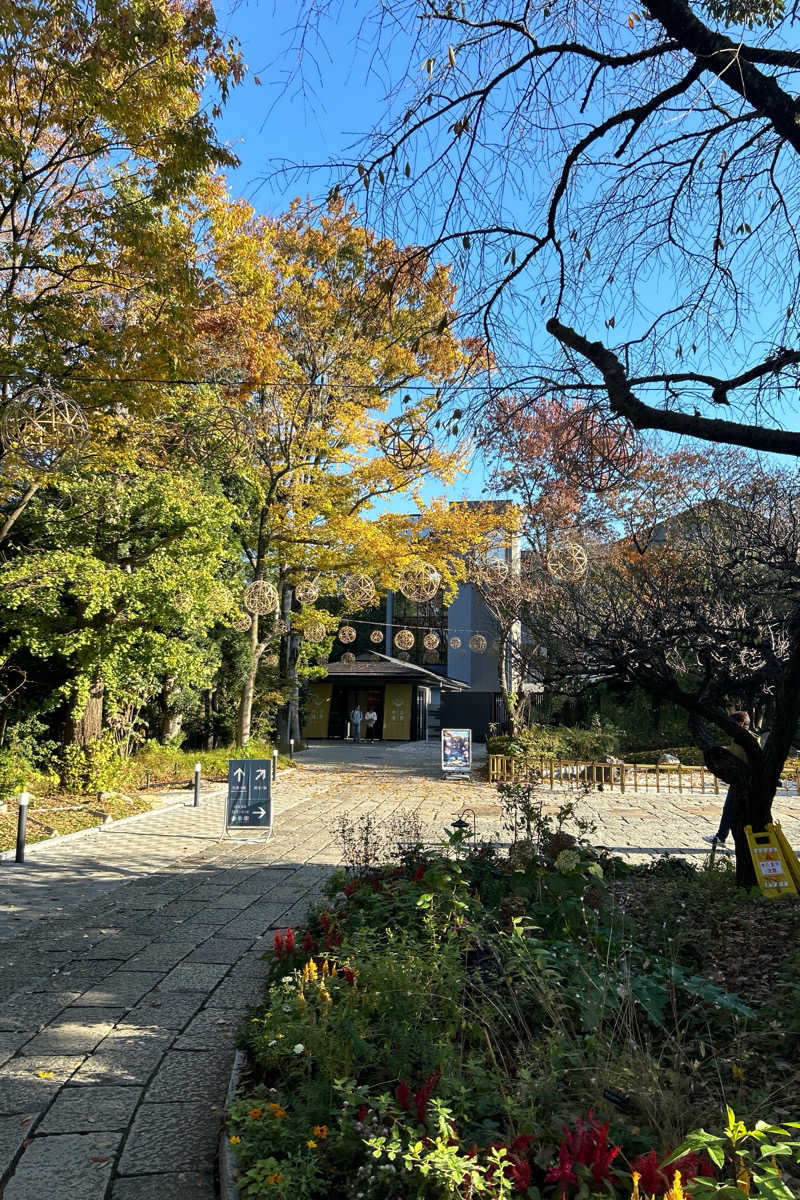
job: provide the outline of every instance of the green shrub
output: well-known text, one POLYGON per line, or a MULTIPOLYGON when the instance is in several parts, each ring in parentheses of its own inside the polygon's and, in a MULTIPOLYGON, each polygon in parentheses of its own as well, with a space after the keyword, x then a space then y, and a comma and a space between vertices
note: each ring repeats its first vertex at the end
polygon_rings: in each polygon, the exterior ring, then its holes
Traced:
POLYGON ((66 790, 76 795, 84 795, 103 791, 122 790, 131 786, 136 776, 131 760, 122 755, 111 731, 107 731, 86 747, 71 745, 64 746, 61 755, 60 781, 66 790))

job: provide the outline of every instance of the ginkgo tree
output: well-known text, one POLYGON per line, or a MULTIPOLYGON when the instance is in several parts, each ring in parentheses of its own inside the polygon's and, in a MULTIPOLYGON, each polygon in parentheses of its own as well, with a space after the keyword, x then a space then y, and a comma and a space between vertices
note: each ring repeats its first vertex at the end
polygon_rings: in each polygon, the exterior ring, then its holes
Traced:
POLYGON ((465 461, 458 445, 438 446, 429 433, 442 407, 436 390, 469 378, 478 349, 454 336, 455 290, 446 269, 421 254, 377 237, 335 199, 321 214, 298 202, 281 218, 259 216, 243 201, 231 202, 219 181, 207 193, 205 252, 208 272, 217 283, 213 302, 198 315, 199 365, 222 378, 223 408, 207 416, 211 431, 227 424, 214 463, 236 508, 243 556, 251 581, 271 580, 278 592, 274 613, 254 615, 249 629, 250 663, 242 688, 237 740, 248 741, 258 666, 272 637, 280 639, 280 671, 286 697, 280 728, 282 740, 298 736, 298 672, 312 652, 301 636, 313 621, 334 625, 329 612, 295 603, 292 589, 302 578, 318 578, 321 595, 335 595, 344 574, 365 571, 379 589, 391 586, 402 566, 419 557, 440 571, 445 590, 451 593, 463 568, 463 551, 488 530, 493 517, 447 504, 423 504, 422 481, 431 476, 450 483, 465 461), (398 429, 420 434, 420 453, 392 454, 398 429), (404 512, 387 512, 385 501, 402 494, 404 512))

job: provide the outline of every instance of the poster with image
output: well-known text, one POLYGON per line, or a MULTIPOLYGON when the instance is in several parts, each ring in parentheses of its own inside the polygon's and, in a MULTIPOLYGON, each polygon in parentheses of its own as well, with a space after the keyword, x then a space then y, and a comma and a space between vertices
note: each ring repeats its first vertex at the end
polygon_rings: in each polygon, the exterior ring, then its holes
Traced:
POLYGON ((442 772, 446 772, 471 773, 472 757, 471 729, 441 729, 441 744, 442 772))

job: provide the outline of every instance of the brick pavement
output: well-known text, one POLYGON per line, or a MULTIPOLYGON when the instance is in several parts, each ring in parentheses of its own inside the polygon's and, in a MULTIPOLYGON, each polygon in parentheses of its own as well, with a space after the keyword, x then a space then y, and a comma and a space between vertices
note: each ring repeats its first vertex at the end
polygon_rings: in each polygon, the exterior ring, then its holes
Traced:
MULTIPOLYGON (((263 968, 259 958, 271 944, 271 930, 300 920, 338 855, 330 833, 337 814, 417 812, 433 838, 469 803, 481 834, 498 833, 502 821, 494 786, 440 780, 437 746, 324 744, 312 748, 297 771, 282 772, 276 788, 274 836, 271 841, 218 840, 223 820, 223 789, 208 790, 200 808, 172 807, 82 837, 30 847, 27 864, 0 863, 0 1186, 4 1200, 174 1200, 214 1200, 215 1152, 236 1028, 248 1004, 259 998, 263 968)), ((598 823, 597 840, 636 859, 666 848, 695 857, 708 851, 699 836, 714 829, 722 799, 694 794, 628 795, 608 792, 591 796, 585 805, 598 823)), ((800 842, 797 800, 777 803, 775 811, 793 842, 800 842)))

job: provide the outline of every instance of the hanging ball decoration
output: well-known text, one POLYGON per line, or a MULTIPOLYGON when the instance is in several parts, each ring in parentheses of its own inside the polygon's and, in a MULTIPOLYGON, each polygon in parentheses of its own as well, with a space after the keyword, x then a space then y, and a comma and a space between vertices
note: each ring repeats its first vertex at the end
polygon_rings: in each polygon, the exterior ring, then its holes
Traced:
POLYGON ((294 591, 295 597, 300 604, 311 604, 315 603, 319 596, 319 587, 315 581, 311 580, 302 580, 295 586, 294 591))
POLYGON ((252 617, 247 613, 238 613, 233 618, 231 622, 231 626, 235 632, 244 632, 250 629, 252 625, 252 617))
POLYGON ((451 649, 457 650, 461 648, 462 644, 462 640, 458 635, 452 636, 449 640, 449 645, 451 649))
POLYGON ((404 661, 410 661, 410 655, 408 651, 404 650, 397 651, 397 659, 404 661))
POLYGON ((639 437, 629 421, 612 415, 596 404, 590 404, 569 413, 558 426, 553 434, 552 445, 553 457, 573 482, 579 486, 599 494, 624 484, 635 468, 642 452, 639 437))
POLYGON ((313 621, 305 628, 304 633, 305 640, 312 643, 319 643, 325 640, 327 633, 326 627, 322 621, 313 621))
POLYGON ((187 427, 183 435, 184 450, 188 457, 201 465, 230 463, 247 455, 252 449, 255 439, 255 433, 250 423, 243 413, 233 408, 224 406, 200 415, 187 427))
POLYGON ((376 589, 374 583, 367 575, 356 573, 346 577, 342 584, 342 593, 349 606, 358 609, 366 607, 374 602, 376 598, 376 589))
POLYGON ((347 651, 342 654, 341 658, 341 662, 348 665, 353 663, 356 661, 356 657, 354 653, 350 651, 347 651))
POLYGON ((426 650, 433 651, 437 649, 440 643, 440 638, 438 634, 434 632, 428 632, 423 639, 423 645, 426 650))
POLYGON ((373 629, 370 633, 369 638, 370 642, 377 645, 382 643, 384 639, 384 634, 382 630, 378 629, 373 629))
POLYGON ((338 631, 338 637, 341 642, 347 644, 354 642, 356 637, 356 631, 352 626, 344 625, 338 631))
POLYGON ((577 543, 566 541, 552 546, 548 551, 546 557, 547 570, 552 578, 560 582, 575 582, 584 576, 588 568, 588 557, 584 548, 577 543))
POLYGON ((493 556, 487 558, 484 562, 483 568, 484 578, 489 585, 498 585, 504 583, 507 579, 509 575, 509 566, 505 559, 493 556))
POLYGON ((30 386, 5 404, 0 421, 0 438, 4 444, 30 466, 42 471, 55 470, 67 459, 76 455, 89 439, 88 423, 81 407, 47 382, 30 386))
POLYGON ((391 420, 384 425, 378 440, 378 445, 387 460, 402 471, 410 471, 426 462, 433 448, 434 442, 433 436, 422 422, 414 420, 406 416, 401 416, 391 420))
POLYGON ((482 634, 472 634, 469 640, 469 646, 472 651, 476 653, 483 653, 487 647, 487 640, 482 634))
POLYGON ((413 632, 408 629, 401 629, 394 635, 394 644, 397 649, 405 650, 409 650, 414 646, 415 640, 413 632))
POLYGON ((244 594, 244 605, 252 613, 264 615, 274 611, 278 608, 279 600, 278 593, 275 587, 265 580, 256 580, 247 587, 244 594))
POLYGON ((418 602, 429 601, 435 597, 440 587, 441 577, 437 569, 429 564, 421 561, 411 565, 403 570, 400 575, 398 585, 399 589, 406 598, 418 602))

